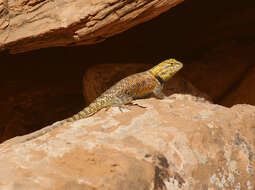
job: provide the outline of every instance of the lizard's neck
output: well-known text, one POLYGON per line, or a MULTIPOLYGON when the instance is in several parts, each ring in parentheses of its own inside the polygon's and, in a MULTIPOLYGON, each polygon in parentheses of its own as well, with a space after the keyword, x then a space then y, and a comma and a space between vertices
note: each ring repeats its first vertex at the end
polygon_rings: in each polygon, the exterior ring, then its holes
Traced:
POLYGON ((161 78, 158 74, 154 75, 153 72, 149 71, 149 73, 153 78, 159 82, 161 86, 163 86, 165 82, 165 80, 161 78))
POLYGON ((162 87, 165 82, 158 74, 157 75, 156 73, 155 77, 159 82, 162 87))

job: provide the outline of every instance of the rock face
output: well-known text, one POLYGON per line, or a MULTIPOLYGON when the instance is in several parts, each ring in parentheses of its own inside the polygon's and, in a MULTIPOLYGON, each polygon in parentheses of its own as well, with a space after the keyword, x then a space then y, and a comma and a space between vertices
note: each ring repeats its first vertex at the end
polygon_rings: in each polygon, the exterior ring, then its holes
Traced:
MULTIPOLYGON (((10 94, 7 98, 0 102, 1 112, 2 110, 0 125, 0 143, 15 136, 23 135, 40 129, 44 126, 50 124, 54 121, 60 120, 69 116, 79 111, 85 106, 82 95, 80 95, 80 86, 78 80, 76 87, 67 81, 62 81, 63 85, 62 90, 59 83, 53 83, 53 81, 51 85, 42 85, 33 81, 36 87, 32 89, 26 89, 22 92, 23 91, 19 92, 17 88, 13 87, 15 85, 14 83, 10 84, 10 89, 12 86, 15 92, 12 97, 10 94), (42 115, 41 110, 47 110, 42 115), (68 106, 66 104, 68 99, 68 106)), ((28 85, 32 83, 24 83, 23 86, 28 85)))
POLYGON ((149 20, 179 3, 184 0, 154 0, 150 1, 144 0, 132 1, 108 0, 78 0, 74 1, 70 0, 65 1, 59 0, 54 1, 46 0, 23 0, 19 1, 9 0, 0 0, 0 29, 2 30, 0 34, 0 50, 7 49, 14 53, 27 51, 42 48, 54 46, 66 46, 97 43, 104 40, 109 37, 126 30, 138 24, 149 20))
POLYGON ((244 46, 233 43, 229 43, 228 45, 223 43, 223 44, 217 46, 206 52, 203 56, 199 57, 199 60, 194 60, 189 63, 191 64, 185 64, 183 70, 183 75, 186 80, 191 81, 194 86, 203 92, 207 94, 216 102, 222 105, 227 106, 231 106, 236 104, 245 103, 255 105, 255 98, 254 94, 255 90, 255 85, 249 85, 254 78, 255 74, 255 65, 251 62, 254 58, 253 51, 255 47, 255 43, 244 46))
POLYGON ((254 105, 255 105, 255 87, 254 83, 255 79, 255 65, 249 65, 251 66, 247 68, 247 72, 245 74, 237 84, 235 87, 234 92, 227 94, 227 96, 220 102, 226 105, 230 105, 236 102, 240 102, 247 103, 254 105))
MULTIPOLYGON (((255 87, 253 83, 255 74, 254 65, 254 55, 255 43, 254 39, 255 27, 255 1, 246 1, 242 4, 238 1, 224 1, 218 0, 210 1, 199 0, 195 1, 186 1, 146 23, 137 26, 127 31, 94 45, 64 48, 47 48, 36 51, 10 55, 6 52, 0 52, 1 67, 0 72, 0 85, 1 89, 0 98, 0 141, 19 135, 23 135, 71 115, 85 106, 82 97, 81 83, 83 71, 90 65, 109 63, 119 63, 135 62, 156 64, 162 60, 173 57, 183 62, 185 66, 181 72, 183 77, 201 91, 207 94, 218 104, 231 107, 233 105, 243 103, 255 105, 255 87)), ((43 20, 35 19, 30 23, 32 13, 28 7, 38 6, 34 13, 41 8, 45 10, 49 1, 40 1, 37 5, 27 1, 0 0, 0 26, 7 26, 5 20, 10 20, 8 30, 20 28, 27 27, 27 31, 18 34, 23 35, 31 34, 35 31, 30 29, 32 25, 43 20), (29 22, 24 25, 15 23, 17 18, 24 18, 25 14, 29 22)), ((15 51, 15 47, 19 47, 16 51, 29 51, 27 43, 31 44, 31 49, 34 45, 38 48, 45 45, 44 41, 48 40, 52 43, 58 43, 63 36, 59 33, 51 38, 43 38, 49 34, 40 36, 44 39, 38 40, 38 36, 24 40, 18 41, 2 47, 15 51)), ((66 5, 66 1, 61 1, 59 6, 69 6, 83 11, 84 7, 77 8, 71 4, 66 5)), ((46 23, 48 18, 55 18, 54 16, 48 17, 43 14, 38 14, 34 18, 43 18, 46 23)), ((1 41, 7 32, 7 28, 0 28, 1 41)), ((86 12, 70 12, 68 19, 73 19, 73 15, 82 14, 86 12)), ((55 15, 68 13, 64 11, 55 11, 55 15)), ((48 29, 48 24, 43 24, 40 28, 48 29)), ((86 81, 86 84, 92 84, 94 81, 86 81)), ((102 0, 97 5, 106 2, 102 0)), ((95 97, 91 93, 88 97, 95 97)), ((128 4, 133 1, 124 1, 128 4)), ((82 3, 92 2, 87 0, 82 3)), ((51 1, 52 5, 57 2, 51 1)), ((11 32, 10 36, 16 34, 11 32)), ((55 30, 50 33, 55 34, 55 30)))
POLYGON ((91 117, 67 124, 35 139, 21 143, 20 142, 30 136, 13 138, 0 145, 0 189, 9 190, 51 189, 72 190, 80 189, 93 190, 97 189, 136 190, 150 189, 155 190, 183 190, 242 189, 253 190, 255 186, 255 164, 254 157, 255 145, 254 141, 255 135, 255 107, 247 105, 238 105, 228 108, 219 105, 207 103, 189 95, 174 94, 167 99, 161 100, 153 98, 137 100, 138 104, 146 107, 131 106, 122 112, 117 108, 111 108, 107 111, 103 109, 91 117))

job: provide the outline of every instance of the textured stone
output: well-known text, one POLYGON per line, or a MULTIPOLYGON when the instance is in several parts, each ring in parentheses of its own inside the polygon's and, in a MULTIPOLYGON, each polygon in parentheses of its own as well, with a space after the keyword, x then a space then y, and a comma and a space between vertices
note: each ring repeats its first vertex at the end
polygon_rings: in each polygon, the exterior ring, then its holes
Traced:
POLYGON ((221 101, 220 103, 226 105, 230 106, 234 104, 241 103, 246 104, 246 103, 250 104, 255 105, 255 87, 254 83, 255 79, 255 65, 250 65, 252 66, 248 67, 246 72, 242 77, 235 85, 231 90, 231 93, 227 94, 221 101))
MULTIPOLYGON (((81 81, 84 67, 110 62, 129 62, 133 61, 156 64, 160 60, 174 57, 181 60, 185 65, 180 74, 198 89, 208 94, 216 103, 229 106, 239 103, 245 103, 254 104, 253 81, 246 82, 247 90, 243 85, 240 95, 236 92, 246 75, 252 78, 253 74, 249 71, 254 63, 255 1, 246 1, 242 3, 235 1, 230 2, 218 0, 210 1, 199 0, 195 1, 185 1, 171 10, 148 22, 137 26, 121 34, 94 45, 64 48, 47 48, 20 54, 10 55, 6 52, 0 52, 1 67, 0 72, 0 84, 1 88, 0 99, 0 135, 2 140, 19 135, 24 135, 41 127, 72 115, 85 106, 81 95, 81 81)), ((3 5, 8 1, 0 1, 0 19, 5 18, 6 10, 3 5)), ((0 35, 8 35, 7 31, 0 28, 0 35)), ((55 35, 52 44, 61 35, 55 35)), ((1 27, 7 26, 7 22, 3 23, 1 27)), ((15 1, 17 4, 25 1, 15 1)), ((32 33, 31 29, 25 33, 32 33)), ((12 5, 14 1, 10 1, 12 5)))
MULTIPOLYGON (((190 62, 184 62, 183 74, 184 78, 192 83, 197 88, 203 92, 207 93, 211 98, 212 96, 213 101, 221 104, 231 106, 239 103, 245 103, 254 104, 254 94, 252 93, 244 95, 245 94, 240 94, 235 91, 237 85, 242 79, 247 77, 248 72, 251 75, 255 75, 255 73, 248 70, 254 65, 252 61, 254 58, 253 52, 255 47, 255 43, 248 45, 240 45, 236 43, 223 43, 216 46, 209 50, 203 55, 200 56, 197 60, 193 60, 190 62), (232 102, 230 101, 225 103, 224 98, 228 96, 232 96, 232 94, 240 98, 232 102)), ((247 91, 249 91, 248 89, 253 89, 253 86, 248 87, 247 85, 247 91)))
POLYGON ((255 107, 247 105, 237 105, 230 108, 201 101, 188 95, 174 94, 167 99, 159 100, 154 98, 139 100, 135 102, 146 107, 130 106, 130 110, 121 111, 117 108, 111 108, 107 111, 103 109, 91 117, 67 124, 35 139, 20 144, 21 140, 28 137, 32 134, 11 139, 0 145, 0 188, 5 190, 36 189, 82 189, 141 190, 148 189, 159 190, 168 189, 175 190, 220 189, 253 189, 255 180, 254 173, 255 165, 254 156, 255 146, 254 142, 255 134, 255 107))
POLYGON ((77 80, 75 85, 66 80, 61 83, 46 83, 47 85, 32 81, 26 82, 21 80, 18 82, 13 82, 8 84, 2 85, 3 89, 11 89, 14 91, 10 94, 5 94, 9 91, 4 91, 0 96, 5 97, 0 100, 0 105, 2 118, 0 122, 0 141, 2 142, 6 140, 15 136, 24 135, 32 132, 39 129, 48 124, 50 124, 54 121, 58 120, 63 119, 81 110, 84 106, 84 102, 82 97, 79 82, 77 80), (18 86, 21 82, 24 86, 18 86))
POLYGON ((22 0, 18 1, 12 0, 1 0, 0 5, 0 28, 2 31, 0 34, 0 50, 7 49, 13 52, 22 52, 42 48, 54 46, 64 46, 99 43, 109 37, 124 31, 138 24, 149 20, 166 11, 184 0, 153 0, 149 1, 145 0, 132 1, 108 0, 65 0, 67 1, 57 0, 53 1, 47 0, 22 0))

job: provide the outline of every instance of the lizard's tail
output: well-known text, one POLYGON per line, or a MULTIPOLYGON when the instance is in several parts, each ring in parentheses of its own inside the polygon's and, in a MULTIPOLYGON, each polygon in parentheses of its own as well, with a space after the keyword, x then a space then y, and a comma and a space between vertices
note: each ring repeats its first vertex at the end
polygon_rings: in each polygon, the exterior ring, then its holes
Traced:
POLYGON ((105 101, 102 98, 101 100, 97 100, 93 102, 87 107, 86 107, 82 110, 76 114, 71 117, 66 119, 67 122, 70 122, 78 120, 84 118, 88 117, 92 115, 103 108, 108 107, 110 104, 105 101))
POLYGON ((83 109, 83 110, 69 118, 63 120, 55 123, 51 126, 47 127, 36 132, 25 138, 22 142, 25 142, 33 139, 43 135, 50 131, 68 122, 76 121, 77 120, 90 116, 95 113, 101 109, 109 106, 110 104, 110 102, 105 98, 100 97, 93 102, 87 107, 83 109))

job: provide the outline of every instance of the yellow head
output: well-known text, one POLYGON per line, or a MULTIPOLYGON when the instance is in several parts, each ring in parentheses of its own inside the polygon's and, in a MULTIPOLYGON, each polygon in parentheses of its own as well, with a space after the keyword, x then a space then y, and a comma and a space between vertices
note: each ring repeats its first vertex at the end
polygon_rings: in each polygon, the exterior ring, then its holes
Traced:
POLYGON ((166 60, 153 67, 153 68, 149 70, 156 78, 161 78, 159 79, 164 81, 163 82, 167 81, 170 78, 183 67, 183 64, 180 62, 174 59, 170 59, 166 60))

